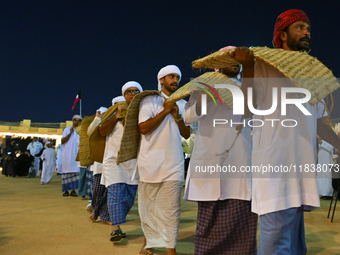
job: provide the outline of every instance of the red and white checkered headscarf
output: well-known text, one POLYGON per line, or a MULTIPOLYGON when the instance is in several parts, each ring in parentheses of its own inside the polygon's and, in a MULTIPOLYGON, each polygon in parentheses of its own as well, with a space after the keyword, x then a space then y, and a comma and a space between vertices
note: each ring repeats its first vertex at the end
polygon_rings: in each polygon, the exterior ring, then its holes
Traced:
POLYGON ((274 29, 274 33, 273 44, 275 48, 282 48, 282 42, 280 38, 280 35, 282 31, 283 30, 287 27, 293 23, 297 21, 304 21, 311 25, 310 21, 306 14, 302 11, 297 9, 292 9, 284 12, 279 15, 276 21, 276 23, 274 29))
MULTIPOLYGON (((224 47, 218 50, 221 51, 230 49, 234 49, 237 47, 233 46, 228 46, 224 47)), ((240 65, 240 71, 238 75, 237 74, 237 78, 239 81, 241 77, 242 65, 240 65)), ((219 71, 219 68, 217 68, 213 69, 217 72, 219 71)))
MULTIPOLYGON (((218 50, 221 51, 231 49, 237 48, 234 46, 227 46, 225 47, 224 47, 218 50)), ((216 68, 213 70, 218 71, 219 71, 219 68, 216 68)))

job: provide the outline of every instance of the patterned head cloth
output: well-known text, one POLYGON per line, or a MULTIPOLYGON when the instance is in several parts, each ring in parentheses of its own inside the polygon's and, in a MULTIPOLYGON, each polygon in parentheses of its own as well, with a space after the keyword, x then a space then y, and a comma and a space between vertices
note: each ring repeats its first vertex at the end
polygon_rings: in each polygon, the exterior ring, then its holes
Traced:
POLYGON ((281 48, 282 46, 282 42, 280 38, 280 35, 282 31, 283 30, 287 27, 293 23, 297 21, 304 21, 311 25, 310 21, 306 14, 302 11, 297 9, 292 9, 284 12, 279 15, 276 21, 275 28, 274 26, 274 31, 273 46, 276 48, 281 48))
MULTIPOLYGON (((234 46, 227 46, 225 47, 224 47, 218 50, 221 51, 231 49, 237 48, 234 46)), ((213 69, 217 72, 219 71, 219 68, 217 68, 213 69)))
POLYGON ((219 51, 231 49, 236 48, 235 46, 228 46, 224 47, 220 49, 219 50, 219 51))
MULTIPOLYGON (((224 47, 218 50, 221 51, 231 49, 237 48, 234 46, 227 46, 225 47, 224 47)), ((240 80, 241 76, 242 66, 240 63, 240 70, 237 76, 237 79, 240 80)), ((213 69, 217 72, 219 71, 219 68, 217 68, 213 69)))

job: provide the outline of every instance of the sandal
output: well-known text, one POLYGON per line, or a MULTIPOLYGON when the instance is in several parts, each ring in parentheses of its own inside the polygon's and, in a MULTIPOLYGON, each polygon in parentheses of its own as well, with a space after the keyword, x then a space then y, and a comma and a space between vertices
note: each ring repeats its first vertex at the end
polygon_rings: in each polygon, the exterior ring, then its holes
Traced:
POLYGON ((73 190, 70 194, 70 196, 77 197, 78 196, 76 192, 73 190))
POLYGON ((151 248, 147 248, 149 249, 142 248, 142 250, 140 250, 139 254, 142 255, 153 255, 154 253, 153 254, 153 249, 151 248))
POLYGON ((67 191, 66 190, 63 194, 64 197, 69 196, 69 192, 67 191))
POLYGON ((89 219, 93 222, 95 222, 97 219, 92 213, 89 217, 89 219))
POLYGON ((86 208, 86 210, 90 213, 94 212, 93 211, 93 208, 91 203, 89 203, 86 208))
POLYGON ((124 238, 126 238, 126 234, 120 229, 118 229, 114 231, 111 234, 111 236, 110 241, 112 242, 119 241, 124 238))

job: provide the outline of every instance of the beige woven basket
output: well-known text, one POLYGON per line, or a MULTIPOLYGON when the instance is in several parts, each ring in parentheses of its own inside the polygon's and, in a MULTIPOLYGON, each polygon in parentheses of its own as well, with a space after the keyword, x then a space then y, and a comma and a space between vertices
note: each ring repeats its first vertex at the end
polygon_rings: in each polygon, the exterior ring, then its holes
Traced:
POLYGON ((116 103, 116 104, 108 108, 103 117, 102 120, 98 126, 94 129, 89 138, 90 147, 90 154, 88 158, 100 163, 102 163, 105 149, 106 141, 106 137, 101 136, 99 133, 99 129, 100 125, 104 124, 113 114, 117 109, 118 105, 125 104, 127 108, 127 104, 124 100, 123 102, 116 103))
POLYGON ((87 134, 87 130, 90 124, 91 124, 95 117, 95 115, 91 116, 85 116, 81 124, 79 132, 79 149, 76 161, 79 161, 81 166, 88 166, 93 165, 94 161, 88 158, 90 154, 89 142, 89 138, 87 134))
POLYGON ((125 122, 124 130, 120 148, 117 159, 117 165, 120 163, 125 162, 132 159, 136 159, 139 148, 140 140, 140 133, 138 123, 139 108, 140 102, 145 96, 152 95, 158 95, 160 91, 145 91, 135 95, 128 108, 126 117, 125 122))
MULTIPOLYGON (((318 60, 305 52, 291 51, 280 49, 273 49, 265 47, 256 47, 254 48, 250 48, 254 53, 254 58, 264 62, 272 66, 289 78, 297 87, 306 88, 311 92, 311 98, 309 102, 311 104, 315 104, 321 99, 326 97, 330 93, 334 91, 340 87, 339 83, 330 70, 318 60)), ((229 50, 219 51, 197 60, 193 61, 192 66, 195 68, 218 68, 230 66, 238 63, 230 56, 230 52, 235 50, 230 48, 229 50)))
MULTIPOLYGON (((201 91, 200 87, 201 88, 207 89, 202 83, 215 87, 215 84, 230 84, 239 87, 239 85, 234 81, 227 76, 221 73, 217 72, 207 72, 202 75, 192 80, 188 83, 183 86, 173 93, 167 100, 167 102, 174 102, 184 98, 196 91, 201 91)), ((232 93, 227 89, 216 89, 223 102, 224 103, 232 109, 233 104, 233 100, 232 93)))

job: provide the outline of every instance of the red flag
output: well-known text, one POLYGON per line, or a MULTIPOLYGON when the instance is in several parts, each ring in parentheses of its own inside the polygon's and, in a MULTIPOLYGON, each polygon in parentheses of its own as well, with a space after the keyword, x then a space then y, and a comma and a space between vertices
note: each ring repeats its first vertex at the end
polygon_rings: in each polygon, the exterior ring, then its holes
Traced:
POLYGON ((77 102, 81 100, 81 91, 80 89, 76 97, 72 108, 71 111, 73 111, 77 102))

